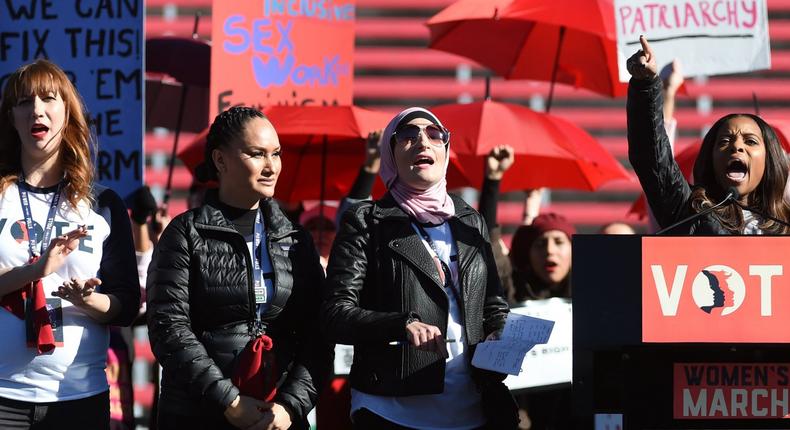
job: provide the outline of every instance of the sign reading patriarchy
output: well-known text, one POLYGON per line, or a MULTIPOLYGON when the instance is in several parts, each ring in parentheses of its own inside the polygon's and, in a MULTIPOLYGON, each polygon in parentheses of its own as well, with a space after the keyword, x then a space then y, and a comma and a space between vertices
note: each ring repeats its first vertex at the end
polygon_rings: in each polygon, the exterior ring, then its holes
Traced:
POLYGON ((63 68, 82 96, 95 126, 99 149, 96 158, 96 180, 113 189, 122 196, 128 195, 143 183, 143 157, 142 74, 143 0, 101 1, 97 0, 5 0, 0 3, 0 87, 4 86, 9 75, 20 66, 40 58, 47 58, 63 68))
POLYGON ((744 72, 770 68, 770 51, 766 0, 666 0, 659 2, 652 0, 614 0, 617 34, 619 74, 621 82, 627 82, 630 77, 626 69, 625 61, 640 48, 639 35, 645 35, 657 57, 659 69, 676 58, 680 60, 685 76, 712 75, 744 72))
POLYGON ((271 105, 348 105, 352 103, 353 58, 355 9, 354 0, 253 0, 238 2, 214 0, 212 16, 213 51, 212 49, 210 119, 230 106, 241 105, 261 107, 271 105))
POLYGON ((642 242, 642 341, 647 342, 715 342, 738 343, 790 343, 790 331, 782 329, 790 324, 790 284, 787 279, 790 274, 790 256, 787 252, 790 241, 788 237, 742 236, 721 236, 717 237, 643 237, 642 242))

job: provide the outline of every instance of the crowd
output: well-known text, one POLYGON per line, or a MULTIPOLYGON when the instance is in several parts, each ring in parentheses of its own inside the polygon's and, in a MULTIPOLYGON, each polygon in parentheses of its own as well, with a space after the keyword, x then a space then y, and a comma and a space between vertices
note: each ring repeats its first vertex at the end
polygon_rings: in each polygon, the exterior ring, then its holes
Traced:
MULTIPOLYGON (((96 144, 81 97, 61 69, 45 59, 20 67, 6 82, 0 107, 0 323, 5 345, 0 354, 0 427, 12 429, 130 428, 128 332, 115 327, 147 323, 151 348, 163 371, 153 425, 160 429, 306 429, 308 413, 318 404, 320 424, 324 389, 330 379, 334 343, 355 345, 349 381, 350 402, 340 408, 353 429, 570 429, 570 386, 512 396, 503 382, 505 375, 471 366, 476 345, 499 337, 510 309, 531 300, 572 297, 572 223, 557 213, 539 213, 543 190, 528 191, 524 219, 507 247, 495 217, 500 181, 514 165, 513 149, 502 144, 488 154, 478 210, 447 191, 446 178, 452 134, 432 112, 415 106, 398 113, 380 133, 370 136, 367 158, 347 198, 337 206, 309 208, 294 222, 274 198, 283 153, 275 127, 258 109, 237 106, 219 114, 211 125, 197 179, 216 183, 216 189, 195 188, 189 211, 168 219, 145 188, 131 198, 131 215, 117 193, 94 182, 92 159, 96 144), (380 200, 367 199, 378 174, 388 190, 380 200)), ((787 234, 790 209, 784 195, 788 174, 787 159, 772 128, 756 115, 730 114, 717 121, 704 138, 694 169, 693 187, 685 180, 672 156, 670 107, 678 82, 660 78, 648 41, 642 38, 642 48, 627 61, 631 79, 627 105, 629 154, 658 227, 676 234, 787 234)), ((615 223, 603 227, 603 233, 634 233, 627 224, 615 223)))

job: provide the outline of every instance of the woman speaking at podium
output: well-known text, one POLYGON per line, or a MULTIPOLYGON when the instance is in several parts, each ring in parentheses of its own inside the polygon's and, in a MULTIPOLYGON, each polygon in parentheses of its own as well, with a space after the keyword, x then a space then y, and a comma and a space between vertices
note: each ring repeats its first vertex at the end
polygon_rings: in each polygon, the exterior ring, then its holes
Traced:
POLYGON ((632 77, 629 86, 627 107, 629 159, 637 174, 650 206, 663 232, 682 235, 785 234, 789 231, 790 207, 784 199, 784 190, 788 175, 787 160, 774 131, 760 116, 744 113, 729 114, 717 120, 705 136, 693 169, 694 186, 689 186, 673 157, 663 123, 662 104, 662 83, 658 76, 656 58, 645 37, 640 36, 642 48, 628 59, 627 68, 632 77))

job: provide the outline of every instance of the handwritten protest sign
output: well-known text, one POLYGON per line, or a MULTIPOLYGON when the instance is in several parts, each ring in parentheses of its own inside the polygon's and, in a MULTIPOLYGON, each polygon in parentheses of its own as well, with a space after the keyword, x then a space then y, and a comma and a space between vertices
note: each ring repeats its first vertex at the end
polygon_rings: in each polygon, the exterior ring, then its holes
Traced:
POLYGON ((762 0, 666 0, 659 2, 652 0, 615 0, 615 17, 617 32, 619 74, 621 82, 627 82, 630 77, 626 69, 626 60, 640 48, 639 35, 645 35, 657 57, 659 69, 676 58, 680 59, 685 76, 728 74, 770 68, 770 51, 766 2, 762 0))
POLYGON ((143 22, 144 12, 142 0, 6 0, 0 3, 0 88, 15 69, 38 58, 48 58, 64 69, 81 94, 94 121, 99 148, 96 158, 97 181, 125 196, 142 184, 143 176, 142 53, 143 22))
POLYGON ((272 105, 347 105, 352 103, 353 58, 355 9, 354 0, 252 0, 243 2, 214 1, 212 10, 213 42, 210 99, 210 118, 231 106, 242 104, 259 107, 272 105))

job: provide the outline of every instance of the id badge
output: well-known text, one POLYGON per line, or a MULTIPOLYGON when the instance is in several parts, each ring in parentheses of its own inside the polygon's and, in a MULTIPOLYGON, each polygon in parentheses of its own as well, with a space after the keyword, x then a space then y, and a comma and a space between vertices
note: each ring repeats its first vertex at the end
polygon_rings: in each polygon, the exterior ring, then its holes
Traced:
POLYGON ((254 287, 255 304, 261 304, 266 303, 267 299, 266 289, 264 283, 260 281, 256 281, 254 287))
MULTIPOLYGON (((56 347, 61 347, 64 345, 63 330, 63 323, 62 300, 59 298, 46 298, 46 305, 56 347)), ((36 345, 36 338, 37 334, 33 327, 34 318, 33 313, 33 305, 32 298, 28 297, 25 301, 25 313, 26 333, 27 345, 36 345)))

